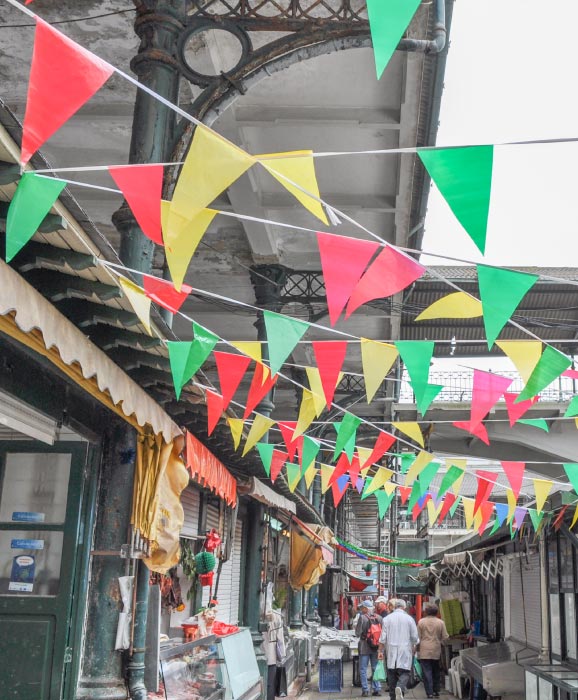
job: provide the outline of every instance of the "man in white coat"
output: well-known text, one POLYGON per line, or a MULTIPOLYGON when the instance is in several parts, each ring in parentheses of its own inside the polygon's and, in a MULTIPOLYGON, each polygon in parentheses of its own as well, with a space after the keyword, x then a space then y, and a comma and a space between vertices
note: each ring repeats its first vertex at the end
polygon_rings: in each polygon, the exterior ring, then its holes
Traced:
POLYGON ((383 660, 385 654, 390 700, 403 700, 403 695, 409 680, 415 648, 419 641, 416 624, 413 618, 406 613, 406 602, 396 598, 393 612, 383 619, 382 632, 380 639, 378 654, 378 659, 383 660))

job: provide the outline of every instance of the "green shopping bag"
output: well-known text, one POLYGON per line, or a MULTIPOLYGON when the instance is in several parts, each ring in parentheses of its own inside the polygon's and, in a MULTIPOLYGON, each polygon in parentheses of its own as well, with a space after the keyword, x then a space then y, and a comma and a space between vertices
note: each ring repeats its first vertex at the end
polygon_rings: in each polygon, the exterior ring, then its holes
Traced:
POLYGON ((383 662, 382 661, 378 661, 372 677, 374 681, 386 681, 386 674, 383 662))

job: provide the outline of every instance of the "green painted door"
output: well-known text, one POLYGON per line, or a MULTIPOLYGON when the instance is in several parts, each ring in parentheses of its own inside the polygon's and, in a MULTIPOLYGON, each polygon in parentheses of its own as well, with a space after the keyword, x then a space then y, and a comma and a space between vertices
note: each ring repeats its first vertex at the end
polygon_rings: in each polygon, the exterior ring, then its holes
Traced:
POLYGON ((87 457, 87 445, 83 443, 62 443, 49 447, 35 443, 15 441, 0 443, 0 699, 5 700, 61 700, 67 670, 70 666, 72 652, 68 645, 72 627, 71 612, 80 527, 84 468, 87 457))

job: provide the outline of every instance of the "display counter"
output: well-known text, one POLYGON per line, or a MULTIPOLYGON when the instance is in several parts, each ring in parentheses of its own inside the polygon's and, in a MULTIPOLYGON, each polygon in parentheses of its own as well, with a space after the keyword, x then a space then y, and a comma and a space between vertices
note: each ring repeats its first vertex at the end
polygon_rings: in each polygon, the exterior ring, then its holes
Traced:
POLYGON ((159 688, 157 692, 149 692, 148 696, 149 700, 258 700, 262 691, 262 683, 249 630, 243 629, 236 633, 221 638, 213 635, 190 642, 185 642, 181 639, 171 639, 161 645, 159 659, 159 688))

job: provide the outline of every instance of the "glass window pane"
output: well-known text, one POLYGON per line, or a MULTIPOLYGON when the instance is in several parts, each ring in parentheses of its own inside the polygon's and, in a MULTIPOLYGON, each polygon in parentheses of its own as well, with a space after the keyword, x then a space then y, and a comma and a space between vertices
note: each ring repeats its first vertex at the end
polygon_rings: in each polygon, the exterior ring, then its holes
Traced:
POLYGON ((557 592, 559 589, 559 575, 558 558, 557 539, 555 535, 549 539, 548 546, 549 574, 549 584, 551 592, 557 592))
POLYGON ((577 638, 576 616, 575 593, 566 593, 564 596, 566 635, 566 650, 567 658, 574 660, 577 660, 577 638))
POLYGON ((569 540, 565 536, 561 536, 559 540, 560 558, 560 580, 561 588, 566 590, 573 591, 574 589, 574 566, 573 548, 569 540))
POLYGON ((561 656, 561 630, 560 607, 559 595, 557 594, 550 594, 550 610, 551 618, 550 625, 551 635, 552 653, 558 656, 561 656))
POLYGON ((65 520, 71 459, 71 453, 7 453, 0 501, 0 522, 41 522, 51 524, 60 524, 65 520))
POLYGON ((0 531, 0 595, 25 595, 53 596, 58 595, 63 542, 63 532, 31 531, 0 531))
POLYGON ((539 696, 540 700, 553 700, 553 686, 549 682, 544 679, 540 678, 539 681, 539 696))
POLYGON ((525 676, 525 696, 526 700, 538 700, 538 676, 535 675, 526 671, 525 676))

